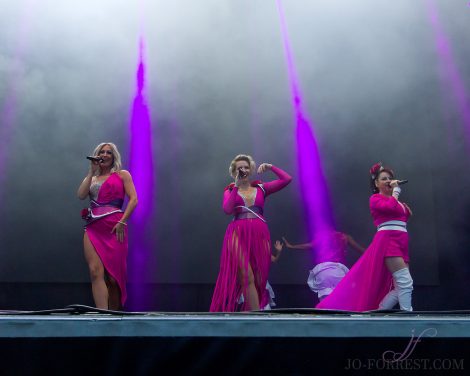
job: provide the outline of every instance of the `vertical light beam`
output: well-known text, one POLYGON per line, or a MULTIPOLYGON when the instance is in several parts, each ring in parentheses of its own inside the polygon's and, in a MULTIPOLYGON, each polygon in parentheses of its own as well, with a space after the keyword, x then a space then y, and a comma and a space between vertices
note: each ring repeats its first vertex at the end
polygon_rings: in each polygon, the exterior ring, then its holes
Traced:
POLYGON ((451 93, 464 127, 465 136, 467 141, 467 149, 470 150, 470 99, 467 93, 464 85, 464 81, 461 76, 454 59, 450 42, 442 26, 436 4, 434 0, 425 0, 430 23, 432 27, 438 56, 441 65, 443 84, 445 90, 451 93))
POLYGON ((151 221, 153 210, 154 179, 152 137, 152 128, 148 105, 145 96, 145 75, 144 52, 144 42, 142 37, 139 43, 139 59, 136 78, 137 82, 136 94, 133 102, 129 129, 130 147, 130 156, 129 169, 132 175, 138 196, 139 203, 132 216, 130 222, 129 274, 132 278, 131 291, 129 305, 132 310, 142 310, 146 304, 144 284, 148 275, 148 268, 152 247, 152 234, 151 221))
MULTIPOLYGON (((327 183, 323 173, 322 165, 319 151, 313 129, 307 115, 302 107, 302 97, 289 40, 287 27, 281 1, 277 0, 277 5, 280 19, 280 23, 291 90, 292 103, 295 115, 296 127, 297 161, 299 183, 309 235, 317 244, 326 244, 325 239, 331 231, 335 228, 327 183)), ((316 249, 315 253, 320 254, 329 250, 316 249)))
POLYGON ((24 3, 18 27, 18 34, 12 58, 13 62, 13 69, 10 77, 6 78, 6 88, 0 108, 0 200, 2 200, 4 192, 5 186, 12 140, 14 127, 17 120, 18 87, 21 83, 21 73, 23 69, 25 53, 28 46, 30 32, 36 7, 37 0, 28 0, 24 3))

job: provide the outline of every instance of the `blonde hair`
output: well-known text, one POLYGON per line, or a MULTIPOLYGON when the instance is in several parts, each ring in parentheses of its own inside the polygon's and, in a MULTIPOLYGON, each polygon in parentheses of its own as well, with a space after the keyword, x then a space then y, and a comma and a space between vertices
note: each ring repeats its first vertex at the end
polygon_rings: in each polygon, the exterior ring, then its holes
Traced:
POLYGON ((236 162, 241 161, 245 161, 249 164, 250 168, 250 176, 256 169, 256 164, 252 157, 250 155, 240 154, 239 154, 231 161, 229 169, 229 173, 232 178, 235 178, 236 174, 236 162))
POLYGON ((110 142, 103 142, 96 146, 96 147, 93 152, 93 156, 94 156, 98 155, 102 148, 107 145, 110 146, 111 150, 113 154, 113 164, 111 168, 111 172, 116 172, 121 170, 122 168, 121 156, 115 144, 110 142))

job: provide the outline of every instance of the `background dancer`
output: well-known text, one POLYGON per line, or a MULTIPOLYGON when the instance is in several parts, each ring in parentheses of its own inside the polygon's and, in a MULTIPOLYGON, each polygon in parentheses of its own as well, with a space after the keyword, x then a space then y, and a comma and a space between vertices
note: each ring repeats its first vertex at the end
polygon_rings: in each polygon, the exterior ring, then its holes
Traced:
POLYGON ((372 242, 363 255, 354 265, 330 295, 318 304, 316 308, 340 309, 344 310, 359 311, 382 309, 392 309, 398 302, 401 310, 412 311, 411 297, 413 288, 413 282, 408 267, 409 260, 408 249, 408 235, 406 227, 406 223, 412 213, 408 205, 398 200, 402 189, 398 186, 400 182, 394 178, 394 172, 389 168, 383 167, 381 163, 377 163, 370 169, 371 187, 374 193, 370 198, 370 209, 377 231, 372 242))
POLYGON ((284 236, 283 239, 286 248, 304 250, 316 250, 315 257, 317 264, 313 269, 309 271, 309 276, 307 282, 311 290, 317 294, 320 301, 329 295, 349 270, 346 265, 346 253, 349 246, 360 254, 364 253, 364 248, 359 244, 349 235, 341 232, 332 231, 327 234, 322 236, 318 236, 314 241, 308 243, 292 245, 284 236))
POLYGON ((249 180, 250 175, 256 171, 256 164, 250 155, 237 155, 230 164, 229 171, 235 182, 226 187, 224 194, 223 205, 224 212, 229 215, 234 215, 234 220, 228 225, 223 242, 220 269, 211 303, 210 311, 217 311, 232 312, 236 310, 241 293, 245 298, 240 310, 258 310, 268 304, 269 298, 266 292, 266 286, 271 258, 271 242, 268 227, 263 216, 263 208, 266 197, 280 190, 289 184, 292 178, 285 172, 270 164, 264 163, 259 166, 258 173, 263 173, 270 170, 278 176, 277 180, 265 183, 249 180))
POLYGON ((97 160, 91 162, 89 173, 78 188, 77 196, 82 200, 90 196, 90 207, 82 212, 82 216, 86 221, 84 237, 84 255, 89 268, 94 301, 97 308, 117 310, 121 309, 126 300, 127 261, 128 245, 127 222, 137 203, 137 194, 130 173, 121 169, 121 158, 117 148, 113 143, 101 143, 95 149, 93 153, 97 160), (129 198, 128 204, 124 212, 122 211, 125 195, 129 198))

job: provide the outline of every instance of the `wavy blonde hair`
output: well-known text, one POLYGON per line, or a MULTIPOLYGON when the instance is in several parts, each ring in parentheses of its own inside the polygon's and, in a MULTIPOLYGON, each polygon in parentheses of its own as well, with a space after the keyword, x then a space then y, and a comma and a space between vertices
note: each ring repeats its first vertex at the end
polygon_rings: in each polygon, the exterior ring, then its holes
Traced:
POLYGON ((240 154, 239 154, 231 161, 229 169, 229 173, 232 178, 235 178, 236 174, 236 162, 241 161, 245 161, 249 164, 250 168, 250 176, 256 169, 256 164, 252 157, 250 155, 240 154))
POLYGON ((96 147, 93 152, 93 156, 94 156, 98 155, 102 148, 107 145, 111 148, 113 155, 113 164, 111 168, 111 172, 116 172, 121 170, 122 168, 121 156, 115 144, 110 142, 103 142, 96 146, 96 147))

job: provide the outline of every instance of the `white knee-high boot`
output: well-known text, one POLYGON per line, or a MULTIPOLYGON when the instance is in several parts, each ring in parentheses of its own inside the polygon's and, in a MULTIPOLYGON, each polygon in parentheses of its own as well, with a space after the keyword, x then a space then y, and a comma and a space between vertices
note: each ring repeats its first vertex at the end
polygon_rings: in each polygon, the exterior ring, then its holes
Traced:
POLYGON ((398 292, 395 286, 394 285, 394 289, 391 290, 382 300, 379 305, 379 309, 384 310, 389 310, 394 308, 398 302, 398 292))
POLYGON ((411 293, 413 289, 413 281, 409 272, 409 268, 404 268, 399 270, 392 274, 393 278, 394 289, 389 292, 382 300, 379 305, 379 309, 385 310, 389 309, 393 309, 397 303, 400 303, 400 309, 410 311, 412 311, 411 300, 411 293))
POLYGON ((411 301, 413 286, 413 281, 410 273, 408 268, 403 268, 393 273, 393 277, 395 286, 398 293, 398 300, 401 310, 412 311, 412 306, 411 301))

